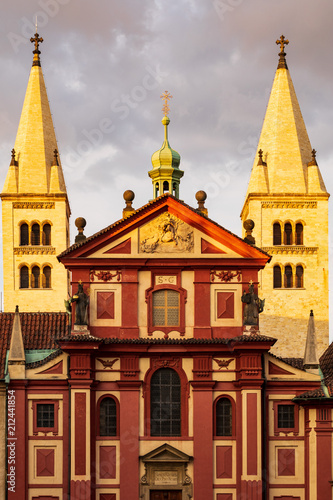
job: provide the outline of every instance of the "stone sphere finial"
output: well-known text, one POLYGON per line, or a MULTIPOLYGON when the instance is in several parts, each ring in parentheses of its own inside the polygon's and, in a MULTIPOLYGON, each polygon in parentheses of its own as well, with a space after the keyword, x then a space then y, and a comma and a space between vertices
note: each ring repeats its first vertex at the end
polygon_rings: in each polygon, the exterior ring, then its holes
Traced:
POLYGON ((79 217, 75 220, 75 224, 78 229, 78 234, 75 238, 75 243, 78 243, 86 240, 86 236, 83 233, 84 229, 86 225, 86 221, 83 217, 79 217))
POLYGON ((251 245, 255 245, 255 238, 252 236, 252 232, 255 226, 254 220, 248 219, 244 221, 243 226, 246 232, 246 234, 244 240, 246 242, 251 245))
POLYGON ((198 203, 197 213, 198 212, 204 216, 208 216, 208 211, 204 204, 206 199, 207 199, 207 195, 205 191, 201 190, 200 190, 196 193, 195 197, 198 203))
POLYGON ((135 193, 131 190, 127 190, 123 193, 123 197, 126 202, 133 202, 133 201, 135 197, 135 193))

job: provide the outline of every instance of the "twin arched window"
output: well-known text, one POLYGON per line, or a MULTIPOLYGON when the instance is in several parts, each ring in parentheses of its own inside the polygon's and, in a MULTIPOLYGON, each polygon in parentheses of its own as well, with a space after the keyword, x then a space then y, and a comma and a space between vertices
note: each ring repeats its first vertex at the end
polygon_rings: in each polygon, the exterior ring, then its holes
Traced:
POLYGON ((300 221, 295 225, 290 222, 287 222, 281 225, 280 222, 275 222, 273 225, 273 245, 287 245, 287 246, 295 244, 296 245, 303 245, 303 225, 300 221))
POLYGON ((288 264, 284 266, 275 265, 273 269, 273 288, 304 288, 304 269, 302 265, 297 265, 295 268, 288 264))
POLYGON ((26 265, 22 265, 20 269, 20 289, 34 288, 38 289, 39 288, 51 288, 51 268, 49 265, 45 265, 41 270, 39 266, 35 265, 30 268, 26 265))
POLYGON ((20 226, 20 246, 25 246, 30 245, 34 246, 45 245, 51 245, 51 225, 48 223, 44 223, 41 225, 36 222, 30 226, 26 223, 22 223, 20 226))

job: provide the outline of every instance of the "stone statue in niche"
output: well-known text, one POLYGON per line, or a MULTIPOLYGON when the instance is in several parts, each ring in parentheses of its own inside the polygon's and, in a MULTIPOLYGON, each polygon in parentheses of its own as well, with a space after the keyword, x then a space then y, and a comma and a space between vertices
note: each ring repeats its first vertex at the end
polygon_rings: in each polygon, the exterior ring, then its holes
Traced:
POLYGON ((88 325, 88 309, 89 299, 88 295, 84 292, 82 283, 79 282, 78 287, 77 293, 71 298, 76 302, 75 315, 75 325, 88 325))
POLYGON ((249 325, 254 326, 258 325, 258 321, 259 315, 264 309, 265 299, 261 299, 255 294, 254 289, 254 285, 251 281, 249 284, 249 290, 247 293, 244 291, 241 299, 243 303, 245 303, 244 312, 244 316, 243 325, 249 325))
POLYGON ((193 229, 187 224, 170 213, 167 212, 162 214, 158 217, 140 229, 140 251, 147 253, 166 253, 189 252, 193 252, 194 248, 194 242, 193 229))

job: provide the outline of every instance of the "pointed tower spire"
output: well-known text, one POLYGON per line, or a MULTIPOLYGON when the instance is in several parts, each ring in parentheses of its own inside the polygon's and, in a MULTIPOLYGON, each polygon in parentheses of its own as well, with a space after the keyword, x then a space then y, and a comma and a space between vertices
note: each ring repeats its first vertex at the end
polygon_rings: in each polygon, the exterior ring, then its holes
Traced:
MULTIPOLYGON (((253 235, 257 245, 272 256, 271 261, 260 274, 260 293, 268 305, 261 315, 261 330, 273 336, 278 336, 279 342, 273 347, 273 352, 281 356, 303 356, 302 345, 294 335, 295 330, 306 330, 308 319, 307 303, 320 303, 321 307, 317 314, 317 337, 319 354, 328 346, 328 195, 317 163, 316 156, 309 139, 286 60, 285 48, 290 43, 283 35, 275 42, 280 46, 279 59, 252 169, 241 217, 243 223, 249 219, 254 222, 253 235), (293 289, 293 300, 291 305, 289 288, 293 289), (315 253, 316 261, 312 260, 315 253)), ((243 238, 247 231, 243 228, 243 238)))
POLYGON ((168 127, 170 120, 167 114, 169 110, 168 100, 172 97, 167 90, 160 97, 165 100, 163 107, 164 116, 161 123, 164 125, 164 141, 161 148, 152 155, 152 161, 153 169, 147 173, 152 179, 154 190, 154 199, 163 193, 168 192, 179 198, 179 189, 180 179, 185 173, 179 169, 180 159, 179 153, 171 148, 168 139, 168 127))
POLYGON ((10 346, 8 357, 8 367, 9 375, 11 379, 20 379, 25 378, 25 355, 23 339, 22 333, 18 306, 16 306, 12 330, 10 346))
POLYGON ((39 45, 44 41, 39 35, 36 28, 35 36, 30 39, 34 45, 33 60, 15 143, 12 153, 10 164, 1 196, 2 202, 3 232, 4 306, 4 312, 12 312, 17 304, 26 312, 39 310, 56 311, 63 310, 64 297, 68 296, 68 279, 67 272, 55 257, 69 246, 69 222, 70 210, 62 168, 48 99, 41 66, 39 45), (44 287, 43 295, 34 289, 44 287), (34 230, 38 237, 33 236, 34 230))
POLYGON ((307 337, 306 342, 304 358, 303 365, 304 368, 313 373, 318 373, 319 361, 317 351, 317 343, 315 327, 314 320, 313 310, 311 310, 308 325, 307 337))

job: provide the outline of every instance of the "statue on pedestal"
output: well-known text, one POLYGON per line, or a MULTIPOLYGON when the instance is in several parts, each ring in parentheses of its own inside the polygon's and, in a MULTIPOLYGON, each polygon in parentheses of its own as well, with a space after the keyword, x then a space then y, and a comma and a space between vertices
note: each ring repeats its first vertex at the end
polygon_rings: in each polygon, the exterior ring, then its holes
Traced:
POLYGON ((249 282, 249 292, 247 293, 244 291, 241 299, 244 304, 245 302, 244 313, 244 317, 243 324, 245 325, 258 326, 258 321, 259 315, 264 309, 265 299, 261 299, 255 294, 254 290, 254 286, 253 282, 249 282))

